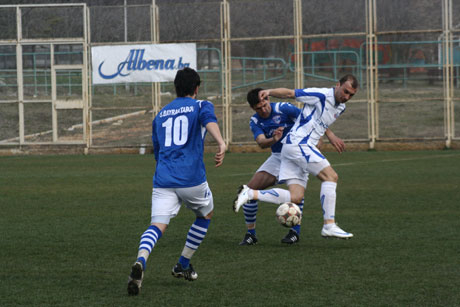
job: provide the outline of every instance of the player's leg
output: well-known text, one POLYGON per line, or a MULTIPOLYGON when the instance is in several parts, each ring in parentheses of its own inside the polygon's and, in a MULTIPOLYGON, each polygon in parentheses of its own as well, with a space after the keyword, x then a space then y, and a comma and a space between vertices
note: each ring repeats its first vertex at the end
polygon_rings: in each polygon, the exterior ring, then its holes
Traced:
POLYGON ((324 224, 321 233, 322 237, 335 237, 345 239, 353 237, 353 234, 347 232, 338 227, 335 221, 336 201, 336 191, 338 179, 338 175, 337 174, 326 159, 317 163, 310 163, 312 168, 312 173, 317 173, 317 178, 322 181, 320 195, 321 207, 322 205, 324 224))
POLYGON ((176 189, 179 196, 184 202, 188 208, 192 210, 196 215, 196 219, 189 229, 184 247, 178 262, 174 267, 172 273, 176 277, 183 277, 190 281, 197 280, 198 275, 194 270, 190 260, 204 239, 207 233, 213 213, 213 198, 207 182, 195 187, 176 189))
POLYGON ((131 269, 131 271, 128 282, 128 295, 136 295, 139 293, 142 283, 144 272, 146 268, 147 261, 157 242, 165 231, 171 218, 178 214, 180 207, 180 202, 173 189, 167 189, 155 188, 152 192, 151 224, 141 236, 139 246, 137 258, 131 269))
POLYGON ((138 262, 141 262, 143 268, 145 271, 147 260, 149 256, 157 242, 165 231, 167 227, 167 224, 160 223, 154 222, 156 223, 152 223, 142 235, 140 241, 137 259, 138 262))
POLYGON ((132 266, 130 275, 128 281, 128 295, 137 295, 139 292, 142 285, 143 278, 144 272, 146 268, 146 262, 156 243, 162 235, 167 228, 167 224, 157 223, 152 223, 148 228, 141 236, 137 259, 133 266, 132 266))
POLYGON ((258 210, 258 201, 256 200, 249 200, 248 202, 243 205, 243 211, 245 219, 247 230, 242 241, 238 244, 241 245, 253 245, 257 243, 258 241, 256 234, 256 218, 258 210))
POLYGON ((323 212, 324 224, 328 224, 335 223, 335 217, 336 195, 336 189, 338 180, 338 176, 331 166, 327 166, 319 172, 317 176, 322 182, 320 195, 323 212))
MULTIPOLYGON (((300 239, 300 233, 301 225, 299 222, 299 224, 292 227, 286 235, 281 241, 281 243, 289 244, 293 244, 297 243, 300 239)), ((298 204, 298 205, 302 213, 303 211, 304 204, 304 200, 303 198, 300 204, 298 204)))
MULTIPOLYGON (((300 234, 301 224, 299 224, 297 225, 293 227, 292 226, 292 230, 296 232, 299 236, 300 234)), ((300 203, 298 205, 303 215, 304 199, 302 199, 300 203)))
MULTIPOLYGON (((302 212, 303 210, 304 199, 303 196, 305 192, 306 185, 306 181, 297 179, 290 179, 286 181, 290 192, 291 198, 291 202, 296 203, 300 208, 302 212)), ((297 243, 300 239, 300 223, 290 229, 286 236, 281 240, 281 243, 289 244, 293 244, 297 243)))
MULTIPOLYGON (((280 181, 285 181, 288 186, 291 198, 291 202, 296 203, 303 212, 304 198, 304 194, 307 187, 309 173, 306 171, 307 161, 300 150, 298 146, 294 146, 284 145, 282 153, 282 160, 279 178, 280 178, 280 181)), ((283 243, 290 244, 294 244, 298 242, 300 238, 300 224, 290 229, 288 233, 281 241, 283 243)))
POLYGON ((290 197, 288 190, 278 189, 274 189, 263 191, 262 190, 267 188, 276 184, 280 170, 280 166, 282 162, 281 157, 281 153, 272 153, 268 159, 261 165, 247 186, 241 186, 233 205, 234 212, 238 212, 240 207, 252 200, 255 201, 259 200, 271 203, 280 204, 284 202, 289 201, 290 197))
POLYGON ((239 211, 240 207, 249 201, 253 200, 257 200, 277 204, 281 204, 285 202, 289 202, 291 198, 288 190, 277 188, 266 190, 255 190, 250 188, 246 185, 244 185, 239 188, 238 193, 233 205, 233 209, 235 213, 239 211))
MULTIPOLYGON (((243 239, 239 244, 242 245, 252 245, 256 244, 258 240, 256 234, 256 218, 258 210, 258 200, 251 200, 243 205, 243 211, 247 228, 247 231, 243 239)), ((277 177, 268 172, 276 173, 277 176, 279 172, 279 158, 277 163, 276 170, 272 167, 268 167, 268 163, 272 156, 271 156, 253 176, 247 185, 252 189, 264 189, 271 186, 276 185, 277 177), (262 169, 267 169, 266 170, 258 171, 262 169)))

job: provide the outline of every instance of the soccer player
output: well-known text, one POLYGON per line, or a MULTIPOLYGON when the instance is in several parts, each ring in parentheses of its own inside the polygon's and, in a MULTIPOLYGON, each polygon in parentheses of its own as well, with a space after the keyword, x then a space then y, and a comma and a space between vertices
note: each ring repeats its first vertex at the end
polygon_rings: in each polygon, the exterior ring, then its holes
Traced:
POLYGON ((352 75, 346 75, 332 88, 310 88, 293 90, 284 88, 271 89, 260 91, 259 96, 261 100, 271 96, 281 98, 294 98, 304 104, 303 108, 294 125, 283 140, 283 147, 281 153, 281 160, 279 180, 286 181, 289 190, 279 189, 277 188, 263 191, 252 189, 245 185, 240 190, 234 204, 235 211, 250 200, 259 200, 279 204, 290 201, 298 204, 303 198, 307 182, 304 178, 310 173, 314 174, 321 182, 320 200, 322 206, 324 223, 321 233, 322 237, 335 237, 345 239, 352 238, 353 234, 344 231, 335 223, 336 191, 338 176, 326 158, 317 147, 319 141, 329 127, 345 110, 347 101, 353 97, 358 89, 358 80, 352 75))
MULTIPOLYGON (((271 103, 268 96, 263 99, 259 99, 259 93, 264 90, 261 87, 248 91, 247 100, 251 108, 256 112, 250 119, 250 128, 258 145, 262 148, 266 148, 271 147, 272 152, 269 158, 260 166, 247 185, 250 189, 261 190, 277 184, 280 169, 281 157, 281 149, 283 145, 281 141, 294 124, 296 119, 302 111, 290 103, 284 102, 271 103)), ((258 240, 256 234, 256 217, 258 209, 258 200, 251 200, 242 206, 247 228, 247 232, 239 245, 252 245, 256 244, 258 240)), ((300 225, 295 225, 281 241, 282 243, 293 244, 299 242, 300 229, 300 225)), ((343 150, 344 143, 328 129, 326 133, 331 143, 336 147, 338 151, 343 150)), ((302 211, 304 203, 303 199, 298 204, 302 211)), ((308 179, 308 172, 304 177, 306 183, 308 179)))
POLYGON ((152 122, 152 138, 156 162, 156 168, 153 180, 153 186, 151 212, 151 224, 141 236, 138 252, 137 259, 132 267, 128 282, 128 295, 137 295, 141 287, 147 260, 155 245, 165 231, 171 219, 177 215, 182 202, 195 213, 196 219, 188 232, 184 248, 178 261, 171 271, 173 276, 191 281, 196 280, 198 276, 191 264, 190 260, 205 237, 213 214, 213 198, 207 182, 203 157, 204 139, 207 131, 217 141, 218 149, 214 159, 216 168, 223 164, 226 147, 218 126, 213 104, 208 101, 196 99, 200 83, 200 78, 197 72, 189 67, 178 71, 174 81, 177 97, 160 111, 152 122))
MULTIPOLYGON (((283 102, 271 103, 267 96, 263 100, 259 100, 259 92, 263 90, 262 88, 257 88, 248 92, 247 96, 247 100, 251 108, 256 112, 250 119, 250 128, 259 147, 263 148, 267 148, 271 147, 272 152, 270 156, 259 168, 248 183, 248 186, 252 189, 262 190, 267 188, 276 184, 279 175, 280 159, 282 144, 280 141, 288 132, 295 122, 295 120, 300 113, 300 109, 289 103, 283 102)), ((247 232, 239 245, 252 245, 257 243, 256 231, 255 227, 256 223, 256 216, 258 209, 258 200, 251 200, 243 205, 243 210, 247 228, 247 232)), ((300 225, 297 225, 295 230, 291 229, 289 233, 281 242, 291 244, 298 241, 298 233, 300 233, 300 225)), ((299 206, 303 209, 303 201, 299 206)))

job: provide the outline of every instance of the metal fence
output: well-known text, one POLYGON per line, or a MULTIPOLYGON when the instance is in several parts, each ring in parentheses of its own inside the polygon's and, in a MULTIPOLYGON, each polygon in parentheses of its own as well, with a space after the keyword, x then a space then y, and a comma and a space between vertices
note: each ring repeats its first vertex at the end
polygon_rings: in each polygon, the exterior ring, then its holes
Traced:
POLYGON ((460 0, 417 1, 413 0, 235 0, 208 2, 179 3, 158 0, 146 5, 114 6, 88 6, 84 4, 44 5, 0 5, 0 15, 5 24, 0 23, 0 147, 4 148, 28 145, 79 145, 88 149, 106 147, 144 147, 150 144, 152 117, 166 104, 175 97, 172 83, 151 84, 147 83, 103 85, 92 86, 89 52, 92 45, 197 42, 198 69, 203 80, 198 97, 214 102, 225 140, 235 148, 254 143, 248 120, 253 113, 246 102, 246 92, 255 87, 285 87, 292 88, 315 87, 331 87, 343 74, 352 73, 361 81, 358 93, 348 104, 347 112, 330 128, 346 141, 361 143, 372 149, 384 142, 396 143, 418 141, 443 143, 449 148, 459 140, 457 115, 460 109, 460 16, 453 13, 460 11, 460 0))

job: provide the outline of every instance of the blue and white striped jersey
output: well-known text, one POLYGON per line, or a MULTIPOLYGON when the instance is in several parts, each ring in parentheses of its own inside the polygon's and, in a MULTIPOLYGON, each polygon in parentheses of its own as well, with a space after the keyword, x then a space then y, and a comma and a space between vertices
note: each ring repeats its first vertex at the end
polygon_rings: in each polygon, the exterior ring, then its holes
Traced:
POLYGON ((283 135, 282 139, 271 146, 272 152, 277 153, 281 152, 282 146, 281 140, 284 138, 294 124, 296 119, 300 115, 301 110, 289 103, 285 102, 278 102, 276 103, 270 103, 271 108, 272 110, 270 115, 268 118, 264 118, 260 117, 257 113, 252 116, 250 120, 250 127, 255 139, 261 134, 264 134, 266 138, 271 138, 275 130, 280 127, 284 127, 283 135))
POLYGON ((206 135, 206 125, 211 122, 217 122, 213 104, 208 101, 202 101, 186 97, 178 97, 163 108, 157 115, 153 121, 152 126, 152 139, 156 162, 156 168, 153 180, 153 186, 161 188, 179 188, 196 186, 206 181, 206 173, 203 159, 204 139, 206 135))
POLYGON ((304 104, 300 115, 297 119, 288 136, 284 139, 283 143, 290 144, 306 144, 316 146, 319 140, 325 133, 329 126, 345 111, 346 105, 343 103, 336 104, 334 96, 334 88, 309 88, 305 89, 296 89, 295 92, 296 100, 304 104))

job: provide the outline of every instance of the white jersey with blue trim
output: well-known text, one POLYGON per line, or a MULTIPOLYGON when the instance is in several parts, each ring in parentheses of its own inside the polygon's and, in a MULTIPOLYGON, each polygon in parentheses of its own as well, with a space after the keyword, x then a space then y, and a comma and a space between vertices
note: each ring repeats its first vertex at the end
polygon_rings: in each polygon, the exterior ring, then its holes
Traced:
POLYGON ((343 103, 335 103, 334 88, 308 88, 306 89, 296 89, 295 92, 296 100, 304 104, 301 113, 296 120, 296 122, 283 142, 287 144, 306 144, 316 146, 320 139, 331 124, 345 111, 346 105, 343 103))
POLYGON ((153 186, 160 188, 176 188, 191 187, 199 185, 206 181, 206 173, 203 158, 204 141, 206 134, 206 125, 211 122, 218 122, 214 112, 214 107, 211 102, 198 100, 188 97, 178 97, 162 109, 155 118, 152 124, 152 140, 154 148, 155 159, 157 161, 155 173, 153 179, 153 186))
MULTIPOLYGON (((271 109, 272 110, 270 116, 267 118, 262 118, 256 113, 251 117, 250 122, 250 127, 252 132, 254 136, 255 141, 259 135, 262 134, 267 138, 273 137, 274 131, 280 127, 284 127, 282 139, 284 138, 294 124, 296 120, 300 113, 300 109, 293 105, 287 102, 279 102, 275 103, 270 103, 271 109)), ((281 140, 271 146, 272 152, 277 153, 281 152, 282 145, 281 140)))

